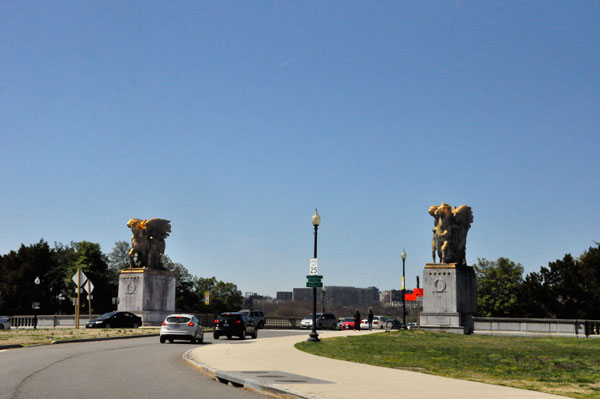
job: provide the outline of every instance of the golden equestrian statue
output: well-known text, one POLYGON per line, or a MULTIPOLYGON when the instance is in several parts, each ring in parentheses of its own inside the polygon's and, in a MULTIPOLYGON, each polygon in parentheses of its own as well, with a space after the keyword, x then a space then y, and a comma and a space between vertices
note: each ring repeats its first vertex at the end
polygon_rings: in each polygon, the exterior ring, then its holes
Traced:
POLYGON ((444 203, 439 206, 431 206, 428 213, 435 219, 433 232, 432 251, 433 261, 435 264, 437 252, 440 263, 455 263, 462 266, 466 266, 466 240, 467 234, 473 220, 472 208, 466 205, 462 205, 457 208, 444 203))
POLYGON ((156 218, 148 220, 144 220, 133 218, 128 221, 127 226, 131 229, 133 234, 131 239, 132 247, 129 252, 130 262, 130 267, 137 268, 159 269, 160 270, 164 269, 161 259, 166 247, 165 240, 171 231, 171 225, 169 220, 160 219, 156 218))

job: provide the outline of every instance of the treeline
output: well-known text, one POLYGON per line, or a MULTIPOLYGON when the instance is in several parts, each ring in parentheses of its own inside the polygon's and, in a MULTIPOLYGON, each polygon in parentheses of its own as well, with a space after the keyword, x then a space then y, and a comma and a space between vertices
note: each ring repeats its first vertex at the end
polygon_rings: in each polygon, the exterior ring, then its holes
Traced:
POLYGON ((576 319, 580 318, 600 320, 600 243, 595 247, 591 247, 576 259, 568 253, 561 259, 548 263, 547 267, 542 266, 538 272, 532 272, 523 277, 523 266, 505 258, 499 258, 496 262, 480 258, 475 266, 478 289, 478 312, 479 316, 576 319))
MULTIPOLYGON (((21 314, 33 314, 32 302, 40 302, 39 314, 74 314, 73 299, 76 295, 75 283, 71 279, 77 269, 81 269, 93 284, 92 313, 103 313, 117 309, 112 300, 118 295, 118 284, 120 270, 129 266, 129 244, 125 241, 117 241, 112 251, 108 254, 103 253, 99 244, 86 241, 74 242, 69 244, 55 243, 52 248, 43 240, 28 246, 23 245, 16 251, 0 256, 0 314, 12 315, 21 314), (40 284, 35 284, 37 277, 40 284)), ((181 264, 173 261, 167 256, 163 256, 163 265, 176 276, 176 310, 183 312, 206 313, 216 313, 228 310, 237 310, 243 306, 243 296, 235 284, 216 280, 216 277, 205 278, 194 276, 181 264), (204 295, 205 291, 210 291, 210 305, 204 305, 204 295)), ((81 304, 81 311, 84 315, 89 311, 85 292, 81 304)))

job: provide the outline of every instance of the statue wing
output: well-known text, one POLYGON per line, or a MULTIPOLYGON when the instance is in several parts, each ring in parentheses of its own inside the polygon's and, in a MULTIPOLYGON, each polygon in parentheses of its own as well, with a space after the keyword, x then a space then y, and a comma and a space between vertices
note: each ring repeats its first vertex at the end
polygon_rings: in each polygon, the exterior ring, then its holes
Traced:
POLYGON ((466 205, 462 205, 453 210, 455 221, 459 224, 463 226, 469 227, 473 221, 473 215, 471 207, 466 205))
POLYGON ((146 222, 146 228, 149 235, 156 238, 164 239, 169 236, 169 234, 171 231, 171 225, 169 220, 154 218, 146 222))

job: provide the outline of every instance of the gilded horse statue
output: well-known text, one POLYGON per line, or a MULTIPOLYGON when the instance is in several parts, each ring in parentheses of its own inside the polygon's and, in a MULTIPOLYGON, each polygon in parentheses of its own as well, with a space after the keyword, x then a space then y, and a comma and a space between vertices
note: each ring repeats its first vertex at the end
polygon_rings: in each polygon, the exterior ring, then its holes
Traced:
POLYGON ((130 262, 130 267, 139 268, 157 269, 161 270, 165 268, 160 260, 166 248, 165 239, 171 231, 171 225, 169 220, 159 219, 156 218, 148 220, 144 220, 133 218, 128 221, 127 225, 131 230, 133 234, 131 238, 132 247, 129 252, 130 262))

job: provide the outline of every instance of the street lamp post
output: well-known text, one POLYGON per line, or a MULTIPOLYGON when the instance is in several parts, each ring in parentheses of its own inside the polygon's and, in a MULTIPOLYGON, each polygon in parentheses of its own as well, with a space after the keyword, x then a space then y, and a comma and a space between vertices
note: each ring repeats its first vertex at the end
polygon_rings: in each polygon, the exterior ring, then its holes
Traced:
MULTIPOLYGON (((312 330, 307 341, 308 342, 320 342, 316 329, 316 324, 317 302, 317 288, 312 286, 313 290, 313 301, 312 324, 312 330)), ((317 241, 318 227, 321 221, 321 218, 315 208, 315 212, 312 217, 312 223, 314 227, 314 259, 317 259, 317 241)))
MULTIPOLYGON (((37 275, 34 281, 35 287, 35 294, 36 300, 39 300, 39 292, 38 288, 41 281, 37 275)), ((38 309, 38 305, 34 304, 33 308, 34 312, 34 329, 37 329, 38 320, 37 317, 38 309)))
POLYGON ((407 257, 407 253, 403 248, 403 251, 401 255, 402 261, 402 291, 403 313, 403 321, 402 328, 406 330, 406 310, 405 301, 406 303, 405 296, 405 261, 407 257))

